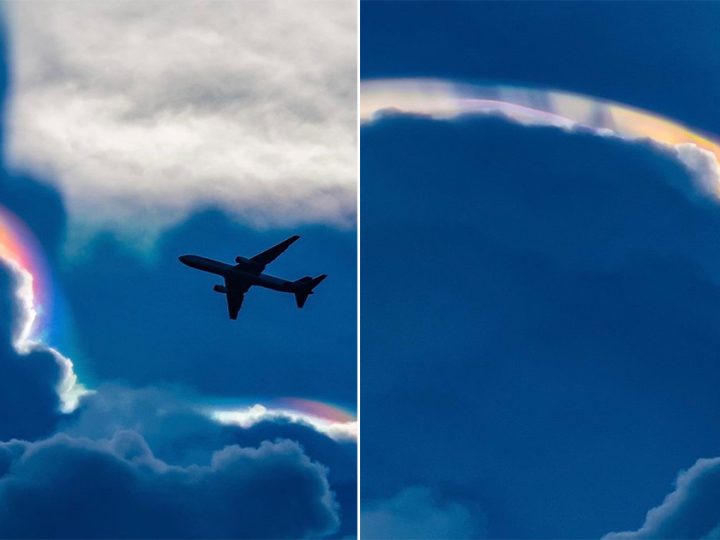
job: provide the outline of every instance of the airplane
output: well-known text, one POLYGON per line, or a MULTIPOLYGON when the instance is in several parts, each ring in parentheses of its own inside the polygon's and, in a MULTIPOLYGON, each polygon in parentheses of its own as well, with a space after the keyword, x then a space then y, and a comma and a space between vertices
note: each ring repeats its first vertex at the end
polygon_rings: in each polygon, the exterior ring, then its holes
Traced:
POLYGON ((195 255, 184 255, 179 257, 179 261, 190 267, 223 276, 225 285, 214 285, 213 290, 226 295, 229 318, 235 321, 244 299, 245 294, 251 286, 258 286, 282 292, 290 292, 294 294, 298 308, 303 308, 309 295, 313 294, 313 289, 327 277, 324 273, 314 278, 307 276, 295 281, 290 281, 271 276, 263 273, 267 265, 272 262, 293 243, 298 240, 299 236, 295 235, 249 259, 239 256, 235 258, 236 265, 232 265, 195 255))

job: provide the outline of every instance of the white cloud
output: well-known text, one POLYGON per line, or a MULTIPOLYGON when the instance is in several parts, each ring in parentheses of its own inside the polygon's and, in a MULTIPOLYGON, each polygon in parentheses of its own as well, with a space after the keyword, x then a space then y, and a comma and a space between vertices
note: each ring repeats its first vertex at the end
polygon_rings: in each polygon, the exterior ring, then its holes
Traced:
POLYGON ((346 225, 354 222, 356 193, 356 5, 354 0, 319 0, 216 2, 195 0, 111 1, 80 0, 72 2, 11 2, 6 5, 10 40, 12 85, 9 97, 7 158, 11 165, 59 186, 69 212, 74 236, 106 228, 125 234, 154 232, 179 220, 198 207, 217 205, 255 227, 312 222, 346 225))
POLYGON ((674 146, 677 157, 692 173, 699 186, 706 192, 710 194, 717 194, 720 183, 720 167, 714 154, 691 143, 682 143, 674 146))
POLYGON ((220 409, 209 409, 207 413, 212 419, 222 424, 236 425, 244 428, 248 428, 263 421, 283 419, 311 426, 315 430, 337 441, 357 441, 358 433, 358 421, 337 422, 298 411, 286 409, 272 409, 256 403, 250 407, 226 410, 220 409))
POLYGON ((603 540, 635 540, 661 538, 699 538, 707 539, 720 537, 720 467, 720 457, 708 459, 700 459, 689 469, 680 473, 677 478, 675 488, 660 505, 649 510, 644 523, 641 528, 635 531, 615 532, 606 535, 603 540))

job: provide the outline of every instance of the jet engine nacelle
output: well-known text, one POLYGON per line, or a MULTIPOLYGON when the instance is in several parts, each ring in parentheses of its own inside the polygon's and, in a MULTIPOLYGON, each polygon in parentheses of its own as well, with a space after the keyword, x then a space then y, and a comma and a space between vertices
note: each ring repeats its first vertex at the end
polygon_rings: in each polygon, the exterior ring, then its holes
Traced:
POLYGON ((251 262, 250 259, 241 256, 237 256, 235 259, 235 261, 239 264, 252 264, 252 260, 251 262))
POLYGON ((215 285, 213 288, 214 291, 220 293, 226 294, 227 293, 227 289, 225 286, 221 285, 215 285))

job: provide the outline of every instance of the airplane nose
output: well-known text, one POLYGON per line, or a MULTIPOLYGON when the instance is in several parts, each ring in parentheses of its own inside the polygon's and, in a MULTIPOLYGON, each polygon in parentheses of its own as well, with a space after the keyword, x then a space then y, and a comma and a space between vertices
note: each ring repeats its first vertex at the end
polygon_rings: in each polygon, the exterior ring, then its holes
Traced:
POLYGON ((179 256, 178 259, 182 263, 187 265, 189 261, 189 256, 187 255, 182 255, 184 256, 179 256))

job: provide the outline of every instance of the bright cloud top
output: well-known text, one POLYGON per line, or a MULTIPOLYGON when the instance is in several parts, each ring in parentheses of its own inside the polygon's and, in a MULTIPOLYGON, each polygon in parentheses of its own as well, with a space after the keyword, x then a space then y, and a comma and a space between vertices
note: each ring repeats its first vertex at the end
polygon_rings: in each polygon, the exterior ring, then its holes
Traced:
POLYGON ((671 149, 684 164, 692 170, 703 188, 720 197, 720 143, 709 136, 651 112, 591 97, 545 89, 514 87, 499 85, 470 85, 430 79, 391 79, 365 81, 361 88, 361 121, 369 122, 390 110, 406 113, 427 115, 440 119, 450 119, 465 115, 498 114, 523 125, 550 126, 571 130, 586 130, 601 136, 615 136, 631 140, 649 139, 671 149))
POLYGON ((0 260, 15 276, 19 284, 17 291, 17 298, 21 306, 20 312, 21 319, 17 325, 13 339, 14 347, 19 348, 26 347, 26 343, 37 339, 42 319, 47 320, 49 316, 49 282, 47 268, 36 240, 24 223, 7 209, 0 206, 0 260))
POLYGON ((52 354, 62 371, 58 392, 62 405, 62 409, 67 412, 75 408, 79 398, 88 392, 78 381, 73 369, 72 361, 46 342, 47 337, 52 319, 51 314, 53 291, 52 282, 42 252, 36 239, 22 221, 8 210, 0 206, 0 263, 10 270, 16 281, 15 295, 18 312, 18 322, 12 339, 13 345, 18 354, 26 354, 38 350, 46 351, 52 354))
POLYGON ((213 419, 223 424, 236 425, 246 428, 263 421, 283 419, 308 425, 331 438, 337 440, 357 441, 358 433, 358 423, 354 414, 338 406, 318 401, 298 398, 279 398, 264 405, 256 404, 246 407, 238 407, 230 408, 216 407, 208 408, 206 412, 213 419))
POLYGON ((12 85, 9 96, 7 158, 10 165, 59 186, 71 218, 71 235, 88 235, 102 228, 140 236, 173 224, 198 207, 217 205, 243 221, 258 227, 316 222, 342 226, 354 223, 356 196, 356 6, 354 1, 224 2, 118 0, 111 2, 36 3, 12 2, 6 5, 10 40, 12 85))

